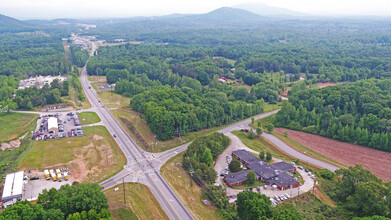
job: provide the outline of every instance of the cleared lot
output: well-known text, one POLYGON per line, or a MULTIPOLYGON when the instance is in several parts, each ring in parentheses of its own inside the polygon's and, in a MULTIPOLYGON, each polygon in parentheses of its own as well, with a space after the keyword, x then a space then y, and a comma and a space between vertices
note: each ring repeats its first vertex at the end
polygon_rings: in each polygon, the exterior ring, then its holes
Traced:
POLYGON ((96 182, 104 179, 120 171, 125 163, 125 159, 120 149, 105 127, 102 126, 84 127, 85 136, 80 137, 52 139, 45 141, 33 141, 34 146, 22 157, 19 169, 23 168, 27 169, 37 169, 41 170, 56 167, 69 167, 72 172, 72 181, 85 182, 96 182))
POLYGON ((338 141, 332 139, 311 134, 303 132, 297 131, 281 128, 276 128, 275 131, 282 134, 286 131, 288 131, 288 137, 301 144, 305 146, 315 152, 325 156, 343 164, 347 166, 353 166, 356 164, 361 164, 364 168, 368 169, 377 176, 385 181, 391 181, 391 172, 388 170, 391 165, 391 153, 381 151, 338 141))

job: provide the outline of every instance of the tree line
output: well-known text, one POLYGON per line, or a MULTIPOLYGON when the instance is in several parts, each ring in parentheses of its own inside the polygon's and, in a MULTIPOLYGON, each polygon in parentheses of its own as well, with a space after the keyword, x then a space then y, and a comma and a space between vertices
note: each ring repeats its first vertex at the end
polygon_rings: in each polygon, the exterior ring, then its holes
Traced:
POLYGON ((79 220, 83 219, 96 220, 112 220, 110 212, 108 211, 109 205, 108 207, 107 199, 101 190, 102 188, 97 184, 88 183, 90 184, 78 184, 71 186, 67 184, 62 186, 58 190, 54 188, 47 190, 45 188, 39 196, 36 205, 27 201, 19 201, 12 206, 8 206, 4 211, 0 213, 0 220, 13 219, 40 219, 44 220, 55 219, 79 220))
POLYGON ((83 67, 88 59, 89 57, 88 51, 86 50, 81 49, 78 47, 74 45, 70 45, 70 50, 72 59, 72 63, 78 67, 83 67))
POLYGON ((190 144, 183 157, 182 165, 185 170, 190 174, 197 184, 201 186, 205 186, 214 183, 217 175, 215 171, 212 166, 212 162, 217 158, 228 145, 230 141, 228 137, 223 134, 219 133, 213 133, 213 134, 197 139, 190 144))
POLYGON ((368 147, 385 151, 391 151, 391 102, 391 79, 373 80, 364 80, 349 84, 329 87, 316 90, 301 90, 295 93, 289 98, 289 102, 284 102, 282 108, 275 117, 274 125, 278 126, 303 131, 368 147))

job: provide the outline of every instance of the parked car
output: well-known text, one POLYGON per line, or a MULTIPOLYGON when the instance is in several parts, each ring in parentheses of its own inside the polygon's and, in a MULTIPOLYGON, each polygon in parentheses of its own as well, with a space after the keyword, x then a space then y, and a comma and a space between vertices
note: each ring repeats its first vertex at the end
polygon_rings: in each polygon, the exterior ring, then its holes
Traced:
POLYGON ((289 194, 285 193, 284 195, 288 198, 291 198, 289 194))
POLYGON ((299 169, 303 170, 303 167, 302 166, 298 166, 298 170, 299 169))
POLYGON ((30 180, 38 180, 40 178, 38 177, 31 177, 30 180))

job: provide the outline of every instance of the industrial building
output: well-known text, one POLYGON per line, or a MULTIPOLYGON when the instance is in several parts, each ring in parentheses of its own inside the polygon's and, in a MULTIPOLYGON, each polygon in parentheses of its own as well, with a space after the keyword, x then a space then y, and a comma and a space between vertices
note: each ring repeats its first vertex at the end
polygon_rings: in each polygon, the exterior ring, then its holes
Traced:
POLYGON ((55 117, 51 117, 49 118, 48 119, 48 129, 49 133, 58 133, 59 129, 58 128, 58 119, 55 117))
POLYGON ((4 208, 5 208, 10 205, 12 205, 18 201, 22 199, 23 191, 24 179, 23 181, 24 175, 24 171, 19 171, 21 172, 10 173, 6 175, 5 183, 3 189, 2 200, 4 208))
POLYGON ((283 161, 273 164, 268 164, 245 150, 238 150, 232 152, 232 157, 236 158, 242 162, 246 165, 248 169, 237 173, 229 174, 225 175, 224 179, 227 185, 232 187, 246 183, 246 176, 249 170, 253 170, 255 172, 257 180, 261 180, 270 185, 275 185, 278 189, 282 190, 297 187, 301 184, 294 178, 291 175, 296 172, 296 168, 291 164, 283 161))

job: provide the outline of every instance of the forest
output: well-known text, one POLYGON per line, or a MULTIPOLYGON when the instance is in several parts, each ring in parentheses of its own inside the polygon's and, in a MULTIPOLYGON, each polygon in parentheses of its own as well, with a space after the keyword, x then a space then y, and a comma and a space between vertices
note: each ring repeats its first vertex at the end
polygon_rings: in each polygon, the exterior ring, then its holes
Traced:
POLYGON ((290 96, 289 101, 284 103, 282 108, 275 117, 275 126, 279 126, 311 133, 380 150, 391 152, 391 79, 370 79, 347 84, 328 87, 321 89, 300 90, 294 93, 290 96))
POLYGON ((0 75, 20 77, 26 77, 38 75, 56 75, 69 73, 71 70, 71 63, 66 60, 64 49, 60 38, 47 36, 42 33, 37 33, 15 34, 6 33, 4 34, 0 34, 0 75))
POLYGON ((107 202, 107 199, 101 190, 102 188, 97 184, 88 183, 90 184, 63 185, 60 189, 51 188, 50 190, 44 189, 38 198, 38 202, 35 204, 25 200, 23 201, 18 201, 15 205, 7 207, 4 211, 0 213, 0 220, 13 219, 40 219, 44 220, 55 219, 65 219, 69 220, 90 219, 112 220, 110 212, 108 210, 109 206, 107 202))
POLYGON ((70 45, 70 50, 72 58, 72 63, 78 67, 83 67, 88 59, 89 57, 89 55, 87 50, 83 50, 74 45, 70 45))

